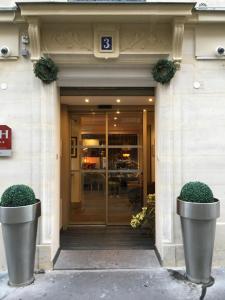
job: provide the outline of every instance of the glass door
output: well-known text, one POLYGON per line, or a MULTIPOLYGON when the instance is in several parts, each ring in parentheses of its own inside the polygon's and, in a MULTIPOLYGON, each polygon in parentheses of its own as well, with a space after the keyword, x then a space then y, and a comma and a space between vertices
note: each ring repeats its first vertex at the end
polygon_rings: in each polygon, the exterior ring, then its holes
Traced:
POLYGON ((140 112, 122 112, 116 111, 111 113, 80 114, 73 118, 71 122, 71 141, 75 140, 74 150, 75 154, 71 159, 71 209, 70 222, 74 224, 111 224, 126 225, 130 223, 131 216, 139 210, 143 205, 143 114, 140 112))
POLYGON ((142 139, 143 132, 142 127, 142 113, 136 112, 132 113, 124 112, 117 112, 108 114, 108 224, 129 224, 132 214, 136 213, 143 205, 142 160, 142 139))
POLYGON ((78 224, 106 224, 106 167, 107 163, 106 158, 106 119, 105 114, 87 114, 78 116, 72 121, 72 128, 71 133, 77 141, 77 150, 76 158, 71 159, 73 173, 72 180, 72 193, 71 197, 74 204, 71 209, 72 213, 70 217, 71 223, 78 224))

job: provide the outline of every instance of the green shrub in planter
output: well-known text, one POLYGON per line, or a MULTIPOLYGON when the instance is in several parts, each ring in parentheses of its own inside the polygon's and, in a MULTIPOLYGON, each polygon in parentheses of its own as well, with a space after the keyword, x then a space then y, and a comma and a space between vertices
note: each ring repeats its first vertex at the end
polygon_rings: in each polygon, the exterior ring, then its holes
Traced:
POLYGON ((179 199, 187 202, 206 203, 210 203, 214 202, 214 199, 213 194, 210 188, 205 184, 201 182, 195 181, 197 182, 190 182, 184 185, 182 189, 180 194, 179 199))
POLYGON ((29 186, 23 185, 14 185, 6 189, 1 198, 0 206, 7 207, 16 207, 30 205, 34 204, 37 202, 33 191, 29 186))
POLYGON ((5 247, 6 258, 9 278, 9 285, 18 287, 30 284, 34 281, 34 267, 36 244, 36 240, 38 220, 41 214, 41 205, 40 200, 36 199, 33 191, 29 186, 23 185, 13 185, 6 189, 1 198, 0 205, 0 219, 5 247))
POLYGON ((184 249, 185 262, 186 266, 186 276, 191 282, 199 284, 209 284, 211 281, 211 271, 213 252, 215 235, 216 225, 216 220, 220 215, 220 201, 214 198, 212 191, 207 185, 201 182, 189 182, 183 186, 180 195, 177 200, 177 212, 180 217, 184 249))

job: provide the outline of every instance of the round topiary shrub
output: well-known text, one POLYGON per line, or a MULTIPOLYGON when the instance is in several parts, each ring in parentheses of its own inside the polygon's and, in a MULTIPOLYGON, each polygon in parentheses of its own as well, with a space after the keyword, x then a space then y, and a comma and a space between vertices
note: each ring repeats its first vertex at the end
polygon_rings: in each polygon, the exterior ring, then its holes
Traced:
POLYGON ((29 186, 23 185, 14 185, 6 189, 1 198, 1 200, 0 205, 6 207, 16 207, 29 205, 37 203, 36 202, 36 200, 35 195, 33 191, 29 186))
POLYGON ((204 203, 210 203, 214 202, 214 197, 211 189, 205 184, 201 182, 196 182, 198 181, 194 182, 190 182, 184 185, 181 191, 179 198, 181 200, 189 202, 204 203))

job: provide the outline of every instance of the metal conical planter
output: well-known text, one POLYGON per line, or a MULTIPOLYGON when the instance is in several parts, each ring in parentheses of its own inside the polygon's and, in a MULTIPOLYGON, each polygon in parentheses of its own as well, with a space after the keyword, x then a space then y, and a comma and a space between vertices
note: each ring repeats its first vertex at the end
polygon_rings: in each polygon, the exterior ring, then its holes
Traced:
POLYGON ((6 207, 0 206, 0 221, 2 224, 3 239, 4 241, 6 257, 8 269, 9 281, 9 285, 14 286, 24 286, 30 284, 34 281, 34 264, 36 244, 37 226, 38 218, 41 214, 41 205, 38 199, 36 204, 31 205, 16 207, 6 207))
POLYGON ((205 284, 210 282, 212 261, 216 226, 216 220, 220 214, 220 201, 214 198, 215 202, 211 203, 199 203, 187 202, 177 199, 177 212, 181 219, 182 234, 183 238, 185 260, 186 266, 186 275, 189 280, 195 283, 201 284, 199 283, 205 284))

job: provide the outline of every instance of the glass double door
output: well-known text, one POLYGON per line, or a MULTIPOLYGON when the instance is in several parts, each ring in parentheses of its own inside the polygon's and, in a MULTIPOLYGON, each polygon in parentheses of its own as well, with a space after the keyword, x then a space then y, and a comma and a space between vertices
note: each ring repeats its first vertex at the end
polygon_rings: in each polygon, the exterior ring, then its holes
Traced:
POLYGON ((136 213, 143 206, 143 116, 142 112, 126 112, 114 111, 116 112, 104 113, 78 114, 71 120, 71 139, 74 143, 73 147, 74 157, 71 157, 71 205, 70 222, 74 224, 116 224, 121 225, 129 224, 132 214, 136 213))

